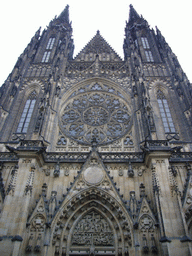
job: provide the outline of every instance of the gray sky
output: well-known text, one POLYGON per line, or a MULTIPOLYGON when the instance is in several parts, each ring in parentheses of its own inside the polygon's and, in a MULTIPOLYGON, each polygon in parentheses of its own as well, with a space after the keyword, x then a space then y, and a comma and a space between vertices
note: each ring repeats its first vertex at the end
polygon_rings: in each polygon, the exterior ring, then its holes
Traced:
POLYGON ((187 75, 190 81, 192 81, 191 63, 192 57, 192 52, 191 47, 192 43, 191 26, 191 0, 176 1, 174 0, 163 0, 159 1, 149 0, 121 0, 117 1, 107 0, 56 0, 52 1, 46 0, 35 0, 31 1, 21 0, 7 0, 0 4, 1 39, 0 44, 1 67, 0 78, 0 86, 1 86, 13 68, 19 56, 23 51, 38 28, 41 26, 43 30, 55 16, 60 14, 67 4, 69 4, 70 20, 72 21, 74 44, 75 42, 75 55, 88 43, 98 30, 105 39, 119 55, 123 58, 123 45, 125 22, 128 18, 129 10, 129 5, 132 3, 138 14, 142 14, 152 28, 158 27, 161 31, 167 42, 177 57, 184 71, 187 75))

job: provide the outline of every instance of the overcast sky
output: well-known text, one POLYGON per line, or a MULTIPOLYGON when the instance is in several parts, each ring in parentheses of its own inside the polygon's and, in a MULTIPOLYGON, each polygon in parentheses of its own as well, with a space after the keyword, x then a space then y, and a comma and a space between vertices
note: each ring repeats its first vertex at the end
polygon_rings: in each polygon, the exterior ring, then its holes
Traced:
POLYGON ((1 35, 0 46, 0 54, 1 58, 0 65, 0 86, 1 86, 13 68, 19 56, 23 51, 36 31, 41 26, 43 30, 55 16, 60 14, 67 4, 69 4, 70 20, 72 21, 74 44, 75 42, 75 55, 88 43, 98 30, 105 39, 119 55, 123 58, 123 45, 125 22, 128 18, 129 10, 129 5, 132 3, 138 14, 142 14, 152 28, 158 27, 161 31, 167 42, 177 57, 184 71, 192 83, 192 72, 191 68, 192 56, 192 37, 191 28, 192 22, 191 18, 192 4, 191 0, 176 1, 174 0, 163 0, 159 1, 149 0, 120 0, 116 1, 108 0, 56 0, 52 1, 46 0, 35 0, 31 1, 21 0, 8 0, 6 1, 1 1, 0 8, 1 35))

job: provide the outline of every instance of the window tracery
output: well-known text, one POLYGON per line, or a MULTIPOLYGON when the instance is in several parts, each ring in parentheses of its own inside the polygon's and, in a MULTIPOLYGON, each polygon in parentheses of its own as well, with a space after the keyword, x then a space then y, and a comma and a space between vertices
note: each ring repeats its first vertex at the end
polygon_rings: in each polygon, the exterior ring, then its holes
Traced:
POLYGON ((60 128, 62 132, 65 136, 75 140, 81 144, 91 144, 92 139, 96 138, 98 144, 110 143, 120 138, 126 134, 130 130, 131 126, 131 115, 130 110, 127 103, 123 98, 118 95, 115 95, 111 93, 102 91, 102 87, 98 84, 94 84, 91 88, 92 91, 86 92, 83 88, 79 89, 78 94, 75 93, 68 101, 66 105, 61 113, 60 120, 60 128))
POLYGON ((147 37, 141 37, 142 44, 144 49, 147 62, 154 62, 154 59, 152 53, 150 49, 149 43, 147 37))
POLYGON ((55 41, 55 39, 56 38, 52 37, 51 38, 50 37, 46 47, 46 50, 43 55, 42 60, 42 61, 40 62, 45 63, 49 62, 49 60, 51 52, 52 49, 55 41))
POLYGON ((29 125, 34 108, 36 101, 36 91, 33 91, 30 95, 26 102, 22 115, 20 119, 20 121, 17 129, 17 133, 26 133, 29 125))
POLYGON ((170 110, 168 104, 167 100, 164 95, 162 91, 160 90, 158 90, 157 95, 157 99, 159 107, 162 120, 164 127, 166 133, 175 133, 175 129, 172 118, 170 110))

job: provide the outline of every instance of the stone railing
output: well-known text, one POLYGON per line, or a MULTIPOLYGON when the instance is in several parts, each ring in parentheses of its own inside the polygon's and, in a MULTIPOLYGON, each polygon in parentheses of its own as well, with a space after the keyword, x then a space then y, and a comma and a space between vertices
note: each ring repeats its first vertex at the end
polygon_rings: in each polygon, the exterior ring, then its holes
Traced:
POLYGON ((42 141, 38 140, 23 140, 21 141, 20 142, 19 148, 18 146, 17 149, 18 150, 24 149, 27 150, 31 149, 30 150, 34 149, 34 150, 38 148, 38 149, 40 148, 44 148, 44 145, 42 141))
POLYGON ((4 162, 17 162, 18 160, 18 158, 16 154, 8 152, 0 152, 0 163, 1 161, 4 162))

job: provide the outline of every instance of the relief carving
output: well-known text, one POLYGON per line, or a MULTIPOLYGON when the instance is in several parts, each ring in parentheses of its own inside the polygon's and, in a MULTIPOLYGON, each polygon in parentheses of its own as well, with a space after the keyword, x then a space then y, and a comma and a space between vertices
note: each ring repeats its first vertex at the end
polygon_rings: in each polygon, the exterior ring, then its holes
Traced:
POLYGON ((107 221, 98 213, 94 211, 93 211, 84 216, 82 220, 76 225, 72 238, 72 245, 87 245, 106 246, 113 246, 114 242, 114 237, 110 227, 107 221))
POLYGON ((145 214, 140 218, 139 225, 140 223, 139 227, 142 232, 148 231, 149 232, 153 232, 154 230, 154 223, 152 218, 148 215, 145 214))

